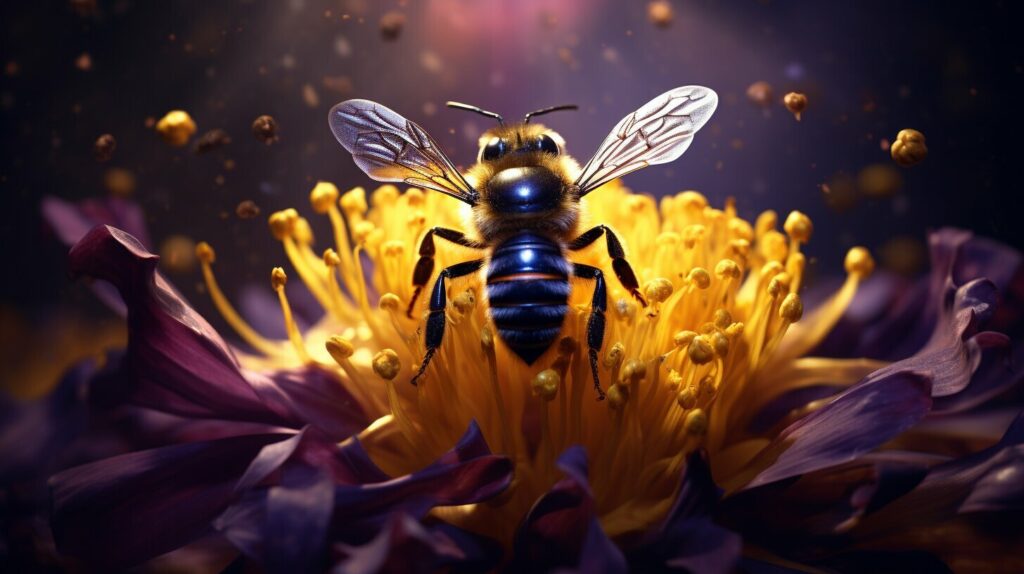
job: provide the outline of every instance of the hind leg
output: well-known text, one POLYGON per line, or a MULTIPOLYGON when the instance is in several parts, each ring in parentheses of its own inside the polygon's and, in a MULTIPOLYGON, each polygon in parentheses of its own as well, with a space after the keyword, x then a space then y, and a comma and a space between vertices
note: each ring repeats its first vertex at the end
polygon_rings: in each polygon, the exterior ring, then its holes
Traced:
POLYGON ((605 312, 607 308, 607 293, 602 271, 598 268, 583 264, 573 263, 573 276, 585 279, 593 279, 595 283, 591 306, 591 313, 588 320, 586 332, 589 360, 595 389, 598 394, 598 400, 603 400, 605 395, 601 388, 598 370, 598 355, 603 343, 606 320, 605 319, 605 312))
POLYGON ((430 312, 427 320, 425 340, 426 346, 426 353, 416 374, 410 382, 415 386, 418 380, 424 373, 436 350, 442 344, 445 328, 445 310, 447 301, 446 292, 446 279, 451 279, 468 275, 480 269, 484 261, 480 259, 456 264, 442 270, 435 282, 430 300, 430 312))

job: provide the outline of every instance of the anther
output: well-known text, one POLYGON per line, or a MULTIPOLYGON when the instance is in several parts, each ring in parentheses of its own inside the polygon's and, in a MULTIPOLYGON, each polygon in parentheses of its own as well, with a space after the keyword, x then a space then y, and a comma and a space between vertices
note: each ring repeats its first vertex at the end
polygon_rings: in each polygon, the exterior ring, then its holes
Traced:
POLYGON ((611 369, 617 367, 623 361, 625 352, 623 344, 621 342, 617 342, 610 348, 605 357, 603 362, 604 362, 605 367, 611 369))
POLYGON ((786 257, 788 253, 788 248, 785 236, 781 233, 773 229, 768 229, 758 240, 758 247, 761 254, 764 258, 770 261, 783 261, 786 257))
POLYGON ((707 200, 703 195, 696 191, 689 190, 678 194, 677 199, 680 205, 689 210, 701 211, 708 206, 707 200))
POLYGON ((802 316, 803 310, 803 306, 800 296, 794 293, 789 293, 783 300, 779 310, 779 316, 790 323, 799 321, 802 316))
POLYGON ((700 289, 706 289, 710 286, 711 278, 709 272, 705 269, 701 267, 696 267, 691 269, 687 277, 688 281, 695 285, 700 289))
POLYGON ((748 222, 743 219, 735 217, 729 220, 728 227, 730 234, 737 239, 741 239, 747 241, 748 243, 753 240, 754 236, 753 229, 748 222))
POLYGON ((613 384, 608 389, 606 393, 609 407, 615 410, 621 410, 627 403, 630 397, 629 388, 619 384, 613 384))
POLYGON ((325 344, 326 349, 333 359, 339 364, 348 359, 353 355, 355 350, 353 344, 347 339, 339 335, 335 335, 328 338, 325 344))
POLYGON ((303 217, 299 217, 295 219, 292 229, 294 238, 298 243, 308 245, 314 243, 314 237, 311 226, 309 224, 308 220, 303 217))
POLYGON ((287 283, 287 275, 281 267, 276 267, 272 269, 271 278, 271 285, 275 291, 281 291, 287 283))
POLYGON ((656 303, 661 303, 668 299, 673 294, 673 285, 668 279, 662 278, 656 278, 644 284, 644 293, 649 302, 656 303))
POLYGON ((782 284, 774 277, 769 283, 767 289, 767 293, 773 298, 777 297, 782 291, 782 284))
POLYGON ((387 311, 396 311, 401 305, 399 297, 393 293, 387 293, 382 295, 378 303, 379 309, 387 311))
POLYGON ((735 279, 739 278, 741 274, 739 266, 732 259, 722 259, 716 264, 715 271, 716 276, 722 279, 730 278, 735 279))
POLYGON ((776 212, 772 210, 767 210, 758 215, 755 222, 755 236, 759 238, 763 237, 767 232, 776 228, 778 220, 778 217, 776 212))
POLYGON ((424 193, 420 189, 414 188, 410 188, 405 192, 405 196, 407 203, 410 207, 414 207, 422 205, 424 201, 424 193))
POLYGON ((729 340, 723 332, 715 332, 709 336, 716 354, 720 357, 725 358, 728 354, 730 345, 729 340))
POLYGON ((399 257, 405 252, 405 246, 401 240, 391 240, 384 243, 382 247, 385 255, 391 257, 399 257))
POLYGON ((365 190, 361 187, 356 187, 343 194, 340 200, 340 205, 345 214, 351 216, 364 214, 368 209, 365 190))
POLYGON ((335 250, 331 248, 327 248, 323 254, 323 261, 326 267, 331 268, 339 266, 341 263, 340 257, 335 250))
POLYGON ((706 337, 702 335, 697 335, 690 343, 688 347, 688 355, 692 362, 699 365, 708 363, 713 359, 715 354, 714 349, 706 337))
POLYGON ((368 237, 375 229, 374 224, 368 221, 360 221, 353 226, 353 237, 356 239, 357 243, 365 243, 368 237))
POLYGON ((534 395, 539 397, 547 401, 554 400, 561 382, 561 378, 558 372, 553 369, 545 369, 537 374, 533 379, 531 385, 534 395))
POLYGON ((294 223, 294 219, 285 210, 274 212, 269 216, 268 221, 272 234, 276 239, 281 240, 291 235, 294 223))
POLYGON ((668 388, 674 391, 680 388, 684 381, 682 375, 674 369, 670 369, 668 374, 666 382, 668 388))
POLYGON ((875 267, 875 263, 870 253, 866 248, 857 246, 850 249, 847 254, 844 263, 845 268, 848 273, 855 276, 859 279, 863 279, 871 275, 875 267))
POLYGON ((373 371, 381 378, 389 381, 394 379, 401 370, 401 364, 397 353, 391 349, 383 349, 374 355, 372 362, 373 371))
POLYGON ((728 326, 725 330, 726 335, 730 337, 735 337, 743 334, 745 325, 741 322, 734 322, 728 326))
POLYGON ((801 243, 805 243, 810 240, 813 230, 813 226, 809 217, 801 212, 793 210, 788 216, 783 227, 790 238, 801 243))
POLYGON ((684 409, 688 410, 694 408, 697 402, 697 396, 692 388, 687 387, 679 391, 676 396, 677 403, 684 409))
POLYGON ((674 232, 667 231, 659 234, 656 239, 656 244, 660 246, 672 246, 677 245, 680 239, 679 234, 674 232))
POLYGON ((709 375, 706 376, 702 377, 698 383, 697 388, 699 394, 707 398, 713 397, 715 393, 715 379, 709 375))
POLYGON ((329 182, 319 181, 310 193, 310 202, 315 212, 322 214, 327 213, 329 210, 339 198, 339 191, 335 185, 329 182))
POLYGON ((693 224, 686 226, 683 230, 683 239, 685 247, 692 249, 696 244, 706 233, 706 229, 703 225, 697 224, 693 224))
POLYGON ((689 346, 694 339, 698 336, 697 332, 690 330, 683 330, 678 332, 674 336, 674 344, 680 348, 689 346))
POLYGON ((216 256, 214 249, 207 242, 203 241, 197 244, 195 250, 195 254, 197 258, 201 263, 209 265, 215 262, 216 256))
POLYGON ((703 410, 699 409, 696 409, 689 412, 686 416, 684 423, 684 429, 686 433, 692 436, 702 436, 706 433, 708 426, 707 416, 703 410))
POLYGON ((732 322, 732 317, 728 310, 720 308, 716 310, 713 316, 713 321, 715 326, 720 329, 726 329, 732 322))
POLYGON ((627 385, 634 383, 643 379, 646 374, 646 364, 642 361, 638 359, 630 359, 625 365, 622 372, 621 381, 622 384, 627 385))

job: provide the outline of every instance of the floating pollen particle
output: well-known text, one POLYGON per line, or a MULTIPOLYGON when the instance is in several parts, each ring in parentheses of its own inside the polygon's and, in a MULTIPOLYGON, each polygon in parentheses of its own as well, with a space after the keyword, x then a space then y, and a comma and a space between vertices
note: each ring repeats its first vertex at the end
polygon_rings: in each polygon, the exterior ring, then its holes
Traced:
POLYGON ((665 0, 658 0, 648 3, 647 10, 648 18, 652 24, 660 28, 668 28, 672 23, 674 16, 673 9, 670 3, 665 0))
POLYGON ((205 133, 198 139, 194 148, 194 152, 198 155, 202 155, 231 143, 231 138, 223 129, 213 129, 205 133))
POLYGON ((256 218, 260 213, 260 209, 254 201, 250 200, 242 200, 236 207, 235 214, 242 220, 256 218))
POLYGON ((783 101, 785 106, 794 116, 797 121, 801 121, 801 114, 806 108, 808 100, 805 94, 794 92, 789 92, 784 96, 783 101))
POLYGON ((765 108, 769 107, 773 100, 773 88, 767 81, 757 81, 749 85, 746 91, 747 99, 752 103, 760 107, 765 108))
POLYGON ((116 148, 116 140, 112 134, 101 134, 94 143, 93 150, 96 161, 101 162, 106 162, 111 159, 116 148))
POLYGON ((891 197, 901 190, 903 183, 902 175, 898 169, 887 163, 880 163, 866 166, 858 173, 857 184, 859 191, 866 196, 880 198, 891 197))
POLYGON ((912 277, 921 271, 927 258, 926 246, 917 237, 907 236, 898 236, 890 239, 883 244, 879 250, 882 265, 885 269, 904 276, 912 277))
POLYGON ((76 68, 82 71, 91 71, 93 64, 91 56, 88 52, 84 52, 76 58, 75 63, 76 68))
POLYGON ((135 176, 132 172, 122 168, 109 168, 104 175, 104 185, 110 194, 117 197, 128 197, 134 192, 136 185, 136 180, 135 176))
POLYGON ((382 38, 387 41, 394 41, 400 36, 404 27, 406 19, 405 15, 400 12, 394 11, 389 11, 380 18, 379 25, 379 30, 382 38))
POLYGON ((171 273, 183 274, 190 272, 195 268, 197 260, 196 255, 196 244, 192 239, 181 235, 171 235, 161 244, 160 253, 160 267, 171 273))
POLYGON ((910 167, 924 160, 927 156, 928 151, 925 142, 925 136, 920 132, 916 130, 907 128, 900 131, 897 135, 895 141, 891 144, 890 151, 891 156, 896 163, 903 167, 910 167))
POLYGON ((325 76, 322 81, 323 87, 331 91, 343 96, 351 94, 353 91, 353 84, 351 78, 347 76, 325 76))
POLYGON ((182 110, 172 110, 162 117, 156 124, 156 130, 163 140, 168 144, 175 147, 182 147, 186 145, 190 139, 196 132, 197 128, 195 123, 189 114, 182 110))
POLYGON ((277 127, 276 119, 269 115, 261 115, 255 119, 251 127, 253 135, 260 141, 267 145, 270 145, 278 140, 277 127))

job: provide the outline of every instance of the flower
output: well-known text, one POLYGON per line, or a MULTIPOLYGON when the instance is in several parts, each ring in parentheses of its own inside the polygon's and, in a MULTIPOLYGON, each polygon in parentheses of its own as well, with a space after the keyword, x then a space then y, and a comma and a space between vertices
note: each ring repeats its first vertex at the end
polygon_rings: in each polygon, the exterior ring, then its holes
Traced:
MULTIPOLYGON (((114 283, 127 304, 130 339, 122 370, 127 402, 191 421, 219 421, 215 429, 200 427, 190 440, 69 469, 53 477, 55 536, 62 552, 108 566, 128 566, 192 542, 213 529, 246 556, 267 569, 348 567, 369 562, 382 569, 404 551, 419 553, 426 569, 455 564, 468 568, 553 569, 681 568, 728 572, 743 558, 747 566, 793 559, 821 565, 842 555, 824 541, 855 538, 854 549, 870 548, 883 529, 870 516, 935 492, 963 494, 965 472, 986 484, 974 507, 999 510, 1011 507, 1020 490, 999 473, 1018 472, 1020 433, 1016 422, 998 444, 971 444, 966 457, 937 456, 914 442, 944 429, 940 417, 972 409, 1020 380, 997 361, 1010 347, 1007 337, 983 330, 999 287, 982 278, 956 284, 949 278, 968 237, 945 231, 934 238, 941 278, 918 317, 903 317, 932 335, 900 360, 809 356, 844 334, 852 303, 875 267, 869 253, 858 246, 847 253, 844 284, 804 312, 805 257, 801 249, 814 234, 811 220, 795 211, 778 228, 777 214, 766 211, 751 225, 729 203, 719 211, 694 191, 655 201, 614 183, 582 200, 589 220, 612 226, 627 245, 649 306, 643 309, 615 281, 609 281, 609 318, 599 369, 609 400, 596 402, 584 348, 591 290, 586 282, 575 283, 561 339, 531 367, 516 359, 490 331, 479 276, 451 281, 446 337, 418 386, 407 385, 424 354, 421 310, 406 316, 419 240, 431 225, 459 227, 462 214, 442 195, 382 186, 368 199, 360 187, 343 194, 323 181, 311 193, 312 208, 331 220, 334 247, 316 253, 310 223, 292 209, 272 214, 268 220, 296 275, 325 309, 324 319, 303 331, 294 319, 288 295, 289 272, 276 267, 270 276, 288 339, 268 339, 249 326, 220 290, 214 272, 217 254, 207 243, 196 247, 208 293, 248 349, 228 345, 155 270, 155 258, 130 236, 106 225, 94 228, 71 252, 72 271, 114 283), (900 483, 898 470, 908 469, 920 480, 900 483)), ((608 254, 594 246, 578 258, 614 276, 608 254)), ((438 246, 436 269, 461 260, 460 247, 438 246)), ((852 347, 867 345, 866 329, 854 330, 852 347)))

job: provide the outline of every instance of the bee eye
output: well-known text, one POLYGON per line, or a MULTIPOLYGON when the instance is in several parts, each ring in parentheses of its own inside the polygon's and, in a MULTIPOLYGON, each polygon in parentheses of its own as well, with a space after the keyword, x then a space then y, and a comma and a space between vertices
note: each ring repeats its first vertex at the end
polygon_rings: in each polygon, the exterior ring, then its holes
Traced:
POLYGON ((482 160, 489 161, 495 160, 503 156, 507 153, 507 145, 504 139, 494 137, 484 146, 482 153, 482 160))
POLYGON ((545 134, 541 134, 537 139, 535 143, 535 148, 542 152, 554 155, 559 155, 559 148, 555 141, 549 136, 545 134))

